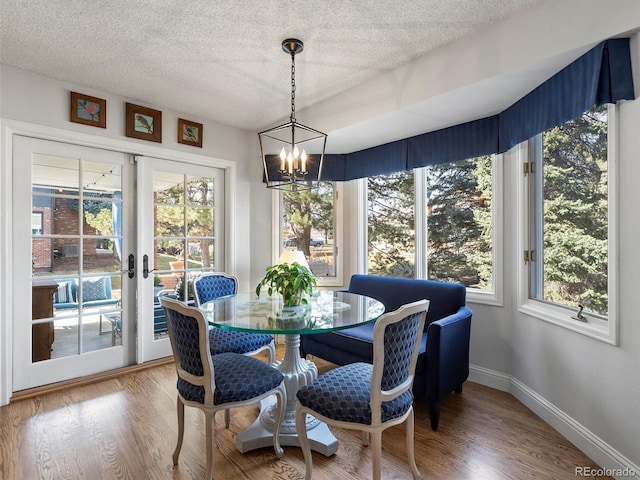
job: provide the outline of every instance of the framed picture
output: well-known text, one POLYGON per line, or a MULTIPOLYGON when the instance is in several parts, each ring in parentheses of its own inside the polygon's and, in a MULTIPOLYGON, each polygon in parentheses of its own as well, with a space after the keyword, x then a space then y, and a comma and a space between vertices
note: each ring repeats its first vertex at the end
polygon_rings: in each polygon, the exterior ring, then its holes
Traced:
POLYGON ((203 126, 202 124, 178 118, 178 143, 190 145, 202 148, 202 142, 203 126))
POLYGON ((102 128, 106 128, 106 100, 91 96, 75 92, 70 92, 70 121, 102 128))
POLYGON ((129 103, 126 103, 125 122, 125 135, 129 137, 141 139, 161 143, 162 141, 162 112, 157 110, 129 103))

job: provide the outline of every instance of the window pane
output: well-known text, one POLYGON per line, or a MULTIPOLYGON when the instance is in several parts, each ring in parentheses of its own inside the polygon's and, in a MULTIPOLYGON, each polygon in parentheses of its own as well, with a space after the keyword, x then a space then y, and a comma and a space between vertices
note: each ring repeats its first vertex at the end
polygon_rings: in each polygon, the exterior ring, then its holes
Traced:
POLYGON ((492 195, 492 156, 485 156, 427 167, 427 258, 428 278, 436 280, 461 283, 468 287, 486 290, 493 290, 493 260, 492 195))
POLYGON ((368 273, 373 274, 415 278, 415 248, 414 173, 410 171, 368 178, 368 273))
POLYGON ((335 199, 334 184, 330 182, 320 182, 317 189, 311 190, 283 191, 282 198, 282 235, 284 248, 297 249, 303 252, 313 273, 318 277, 335 277, 336 273, 335 254, 335 199))
POLYGON ((542 136, 542 164, 535 175, 542 175, 542 196, 542 208, 537 210, 542 214, 541 230, 537 236, 542 238, 541 247, 537 244, 538 260, 542 262, 542 272, 535 270, 542 281, 532 281, 532 297, 576 308, 580 303, 589 311, 604 315, 608 313, 608 191, 607 156, 607 105, 593 109, 564 124, 544 132, 542 136))

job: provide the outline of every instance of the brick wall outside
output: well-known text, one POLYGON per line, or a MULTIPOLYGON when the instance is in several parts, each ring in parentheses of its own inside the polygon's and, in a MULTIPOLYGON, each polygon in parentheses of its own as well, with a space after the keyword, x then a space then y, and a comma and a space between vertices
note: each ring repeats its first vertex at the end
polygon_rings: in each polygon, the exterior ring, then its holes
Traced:
MULTIPOLYGON (((55 198, 54 203, 54 213, 48 207, 33 207, 34 212, 43 211, 43 233, 57 235, 72 235, 76 238, 33 238, 32 243, 33 266, 36 272, 54 272, 79 271, 79 256, 70 255, 69 247, 74 245, 79 247, 80 239, 79 217, 77 207, 79 201, 62 198, 55 198), (55 222, 52 218, 55 213, 55 222)), ((83 271, 105 269, 119 265, 117 254, 98 254, 97 247, 98 239, 84 237, 82 244, 83 260, 83 271)), ((97 235, 97 231, 83 221, 82 229, 85 235, 97 235)))

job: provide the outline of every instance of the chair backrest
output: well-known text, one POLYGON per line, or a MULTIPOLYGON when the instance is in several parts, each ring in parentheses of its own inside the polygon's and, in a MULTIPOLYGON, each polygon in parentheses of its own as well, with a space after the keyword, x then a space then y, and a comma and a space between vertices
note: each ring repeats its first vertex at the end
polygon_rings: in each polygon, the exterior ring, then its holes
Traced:
POLYGON ((200 399, 205 403, 213 404, 213 394, 215 387, 213 364, 211 358, 207 323, 202 313, 199 309, 187 306, 183 302, 163 296, 158 298, 164 310, 178 377, 178 390, 184 398, 200 399))
POLYGON ((193 281, 194 297, 197 306, 220 297, 236 294, 238 289, 238 281, 236 277, 220 272, 206 273, 199 276, 193 281))
POLYGON ((392 312, 383 314, 376 322, 374 326, 374 344, 373 369, 371 385, 371 396, 372 424, 381 422, 381 403, 391 401, 412 388, 421 339, 429 304, 428 300, 421 300, 403 306, 392 312))

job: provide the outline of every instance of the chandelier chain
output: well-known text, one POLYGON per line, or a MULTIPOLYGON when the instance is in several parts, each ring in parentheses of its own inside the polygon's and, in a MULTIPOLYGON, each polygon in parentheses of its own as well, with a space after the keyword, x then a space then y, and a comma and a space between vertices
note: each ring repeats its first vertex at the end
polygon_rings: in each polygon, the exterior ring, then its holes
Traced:
POLYGON ((296 89, 295 78, 295 54, 293 50, 291 53, 291 108, 291 112, 290 121, 294 123, 296 122, 295 115, 295 93, 296 89))

